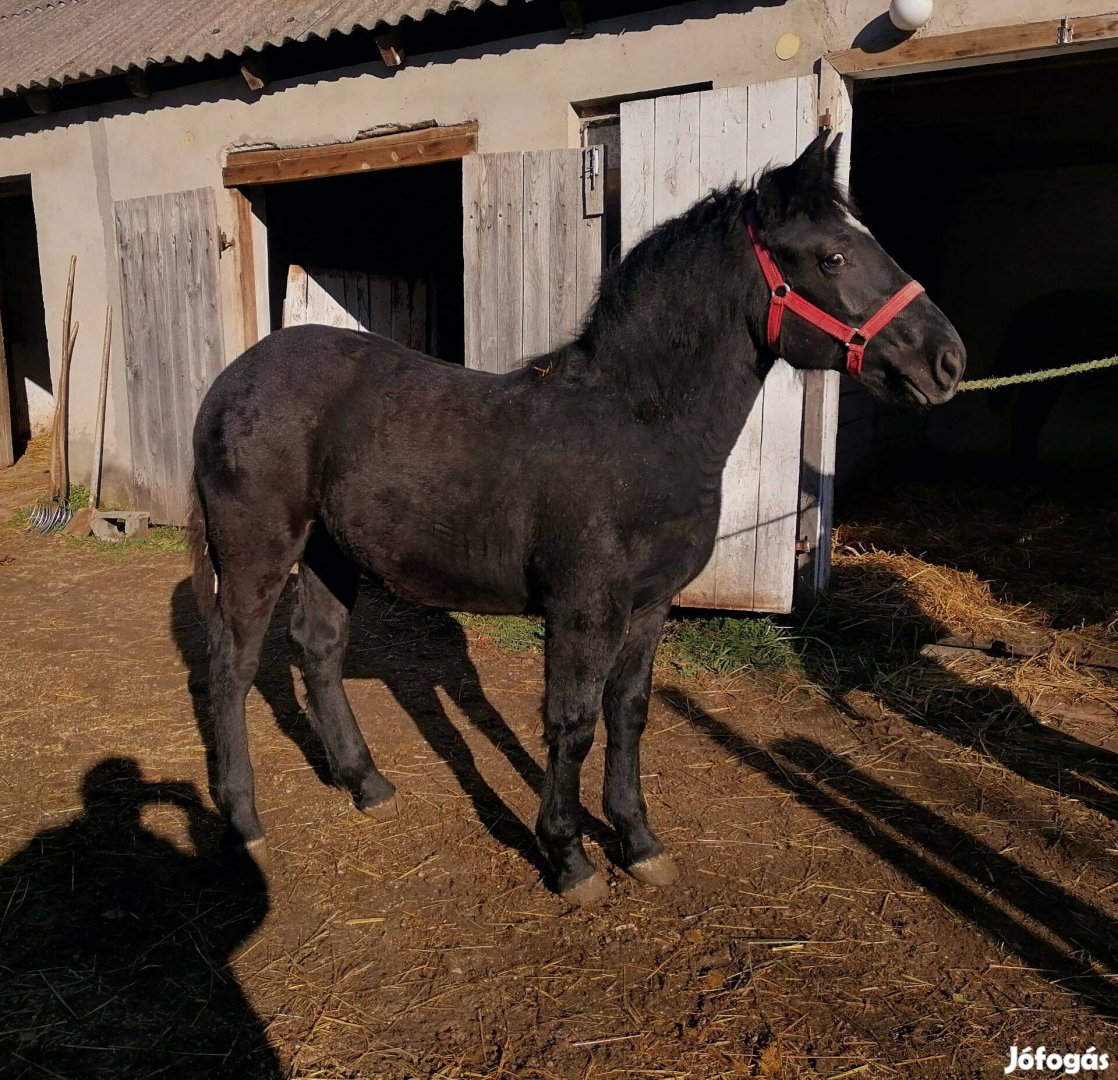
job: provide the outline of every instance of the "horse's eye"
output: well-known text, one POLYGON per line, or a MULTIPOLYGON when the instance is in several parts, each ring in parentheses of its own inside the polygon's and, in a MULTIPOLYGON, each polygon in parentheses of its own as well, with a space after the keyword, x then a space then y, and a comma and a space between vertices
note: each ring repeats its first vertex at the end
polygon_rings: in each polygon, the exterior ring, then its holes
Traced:
POLYGON ((827 256, 821 261, 821 265, 828 270, 837 270, 844 266, 846 261, 845 256, 841 253, 834 253, 827 256))

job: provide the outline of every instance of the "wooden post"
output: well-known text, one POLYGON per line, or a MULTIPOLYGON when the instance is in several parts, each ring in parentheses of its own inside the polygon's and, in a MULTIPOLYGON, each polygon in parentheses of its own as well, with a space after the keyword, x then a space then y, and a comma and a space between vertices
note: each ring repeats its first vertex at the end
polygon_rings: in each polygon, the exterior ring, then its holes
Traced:
POLYGON ((93 446, 93 460, 89 492, 90 506, 95 510, 99 505, 106 405, 112 330, 112 305, 106 307, 106 318, 103 343, 103 351, 94 439, 93 446))
POLYGON ((12 466, 15 460, 10 389, 10 376, 5 347, 2 318, 0 321, 0 469, 12 466))
MULTIPOLYGON (((800 507, 796 533, 797 545, 794 602, 799 607, 808 606, 826 586, 830 575, 830 553, 833 511, 840 377, 837 372, 804 372, 804 404, 801 453, 800 507)), ((819 125, 843 136, 836 173, 844 187, 849 183, 852 106, 849 84, 825 58, 819 64, 819 125)))
POLYGON ((235 252, 241 312, 242 336, 242 349, 248 349, 260 339, 253 229, 253 215, 251 201, 242 189, 232 189, 236 215, 235 252))

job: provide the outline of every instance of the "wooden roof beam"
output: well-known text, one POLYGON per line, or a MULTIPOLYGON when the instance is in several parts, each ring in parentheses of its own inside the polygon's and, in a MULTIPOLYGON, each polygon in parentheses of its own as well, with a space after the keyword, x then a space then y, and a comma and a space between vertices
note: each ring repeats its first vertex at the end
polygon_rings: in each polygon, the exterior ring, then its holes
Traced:
POLYGON ((1118 14, 1057 19, 1014 26, 989 27, 952 34, 912 37, 893 48, 877 52, 868 52, 857 48, 831 54, 826 59, 841 75, 855 77, 902 74, 907 71, 1001 61, 1060 52, 1073 48, 1111 43, 1118 39, 1118 14))
POLYGON ((458 160, 477 151, 477 123, 472 121, 456 125, 390 134, 325 146, 236 151, 229 153, 223 171, 223 182, 226 187, 285 182, 458 160))

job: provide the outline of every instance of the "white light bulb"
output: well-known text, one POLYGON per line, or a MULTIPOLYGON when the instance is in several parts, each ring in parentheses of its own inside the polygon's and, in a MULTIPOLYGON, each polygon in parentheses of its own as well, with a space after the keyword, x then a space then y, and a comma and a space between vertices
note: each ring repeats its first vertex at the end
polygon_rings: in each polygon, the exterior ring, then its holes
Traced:
POLYGON ((925 25, 930 19, 933 13, 933 0, 891 0, 889 14, 894 26, 903 31, 915 31, 925 25))

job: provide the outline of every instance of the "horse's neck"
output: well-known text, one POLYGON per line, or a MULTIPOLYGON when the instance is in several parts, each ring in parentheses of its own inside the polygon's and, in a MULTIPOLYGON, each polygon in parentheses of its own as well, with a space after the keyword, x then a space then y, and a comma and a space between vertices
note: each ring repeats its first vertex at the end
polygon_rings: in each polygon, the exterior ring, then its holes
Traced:
POLYGON ((621 394, 625 403, 637 417, 659 431, 661 437, 678 443, 680 452, 696 456, 705 470, 720 472, 740 434, 760 388, 768 361, 760 358, 746 316, 751 304, 764 303, 748 274, 730 288, 745 286, 737 295, 716 279, 665 295, 635 295, 627 310, 612 312, 607 325, 592 326, 585 343, 591 351, 590 365, 621 394))

